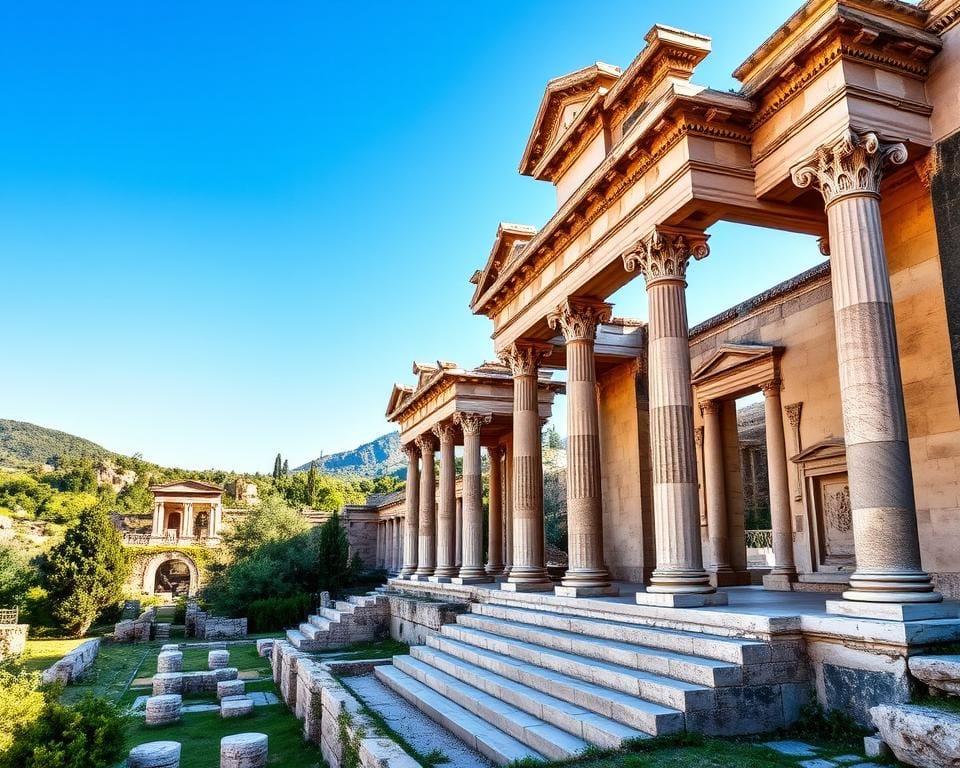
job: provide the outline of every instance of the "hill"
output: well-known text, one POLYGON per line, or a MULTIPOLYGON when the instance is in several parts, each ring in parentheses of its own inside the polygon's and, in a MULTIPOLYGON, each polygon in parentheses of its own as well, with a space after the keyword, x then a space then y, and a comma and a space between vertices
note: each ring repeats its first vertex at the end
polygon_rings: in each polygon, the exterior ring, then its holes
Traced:
MULTIPOLYGON (((398 432, 391 432, 354 449, 333 454, 315 459, 318 468, 321 472, 330 474, 353 475, 363 477, 375 477, 390 474, 405 475, 406 458, 401 449, 398 432)), ((296 471, 305 471, 309 469, 310 461, 292 470, 296 471)))
POLYGON ((84 458, 99 459, 115 455, 101 446, 88 440, 60 431, 20 421, 0 419, 0 467, 25 468, 49 462, 53 457, 84 458))

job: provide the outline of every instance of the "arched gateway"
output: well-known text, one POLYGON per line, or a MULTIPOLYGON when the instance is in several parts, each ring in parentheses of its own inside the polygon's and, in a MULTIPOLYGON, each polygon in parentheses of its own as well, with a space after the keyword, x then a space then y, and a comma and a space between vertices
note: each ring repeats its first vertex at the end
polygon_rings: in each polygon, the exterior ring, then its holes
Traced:
POLYGON ((146 561, 143 572, 142 589, 145 594, 169 593, 178 596, 186 595, 190 596, 195 595, 199 587, 199 569, 191 557, 179 551, 164 551, 156 554, 146 561))

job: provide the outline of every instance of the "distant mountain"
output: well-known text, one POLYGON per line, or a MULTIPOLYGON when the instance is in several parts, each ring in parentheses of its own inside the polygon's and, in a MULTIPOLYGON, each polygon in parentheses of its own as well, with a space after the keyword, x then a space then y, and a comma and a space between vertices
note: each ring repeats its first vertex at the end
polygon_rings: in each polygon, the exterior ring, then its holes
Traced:
POLYGON ((88 440, 60 431, 20 421, 0 419, 0 467, 26 468, 50 462, 54 457, 99 459, 116 455, 101 446, 88 440))
MULTIPOLYGON (((398 432, 391 432, 354 449, 321 457, 316 459, 317 469, 325 473, 352 475, 364 477, 375 477, 390 474, 405 475, 406 458, 401 449, 398 432)), ((296 471, 307 471, 310 466, 310 461, 292 470, 296 471)))

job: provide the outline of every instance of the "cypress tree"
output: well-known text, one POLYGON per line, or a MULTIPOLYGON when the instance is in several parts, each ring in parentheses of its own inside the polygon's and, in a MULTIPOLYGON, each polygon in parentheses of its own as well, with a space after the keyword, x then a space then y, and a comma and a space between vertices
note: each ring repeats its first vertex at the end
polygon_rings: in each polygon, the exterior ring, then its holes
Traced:
POLYGON ((279 452, 275 459, 273 471, 273 479, 275 483, 280 479, 281 471, 281 456, 279 452))
POLYGON ((316 503, 317 489, 317 476, 316 461, 311 461, 310 467, 308 473, 306 483, 306 503, 309 508, 314 508, 316 503))
POLYGON ((284 458, 282 465, 282 474, 283 476, 287 476, 289 471, 289 467, 288 460, 284 458))

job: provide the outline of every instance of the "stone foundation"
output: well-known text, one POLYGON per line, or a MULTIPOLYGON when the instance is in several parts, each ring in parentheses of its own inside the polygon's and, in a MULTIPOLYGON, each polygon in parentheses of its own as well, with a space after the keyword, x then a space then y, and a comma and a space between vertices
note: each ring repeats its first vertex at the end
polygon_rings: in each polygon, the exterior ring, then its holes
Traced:
POLYGON ((262 768, 267 765, 268 749, 268 736, 260 733, 244 733, 225 737, 221 740, 220 763, 220 768, 262 768))
POLYGON ((396 595, 389 595, 390 613, 390 634, 392 638, 410 645, 424 644, 427 637, 438 633, 444 624, 455 623, 457 616, 469 611, 469 604, 465 602, 434 602, 396 595))
POLYGON ((271 657, 273 646, 276 641, 274 638, 264 638, 256 640, 256 644, 257 652, 260 657, 271 657))
POLYGON ((167 694, 183 694, 183 674, 179 672, 171 672, 169 673, 158 673, 153 676, 153 695, 156 696, 167 694))
POLYGON ((182 664, 183 654, 179 651, 161 651, 157 660, 157 667, 158 673, 169 673, 182 671, 182 664))
POLYGON ((130 751, 127 761, 127 768, 179 768, 181 751, 181 744, 173 741, 158 741, 138 745, 130 751))
POLYGON ((87 641, 78 646, 53 665, 43 672, 41 679, 44 684, 56 682, 68 685, 78 679, 82 673, 92 665, 99 651, 100 645, 100 639, 96 638, 87 641))
POLYGON ((208 653, 208 668, 212 670, 228 667, 229 662, 229 651, 223 650, 213 650, 208 653))
POLYGON ((245 695, 235 695, 226 697, 222 699, 220 712, 223 719, 243 717, 252 714, 254 707, 253 700, 245 695))
POLYGON ((229 618, 209 615, 195 607, 191 613, 189 605, 186 620, 186 630, 188 635, 208 640, 229 639, 237 639, 246 637, 248 621, 246 618, 229 618))
POLYGON ((230 697, 241 696, 245 694, 245 685, 244 681, 238 679, 218 682, 216 689, 218 701, 230 697))

